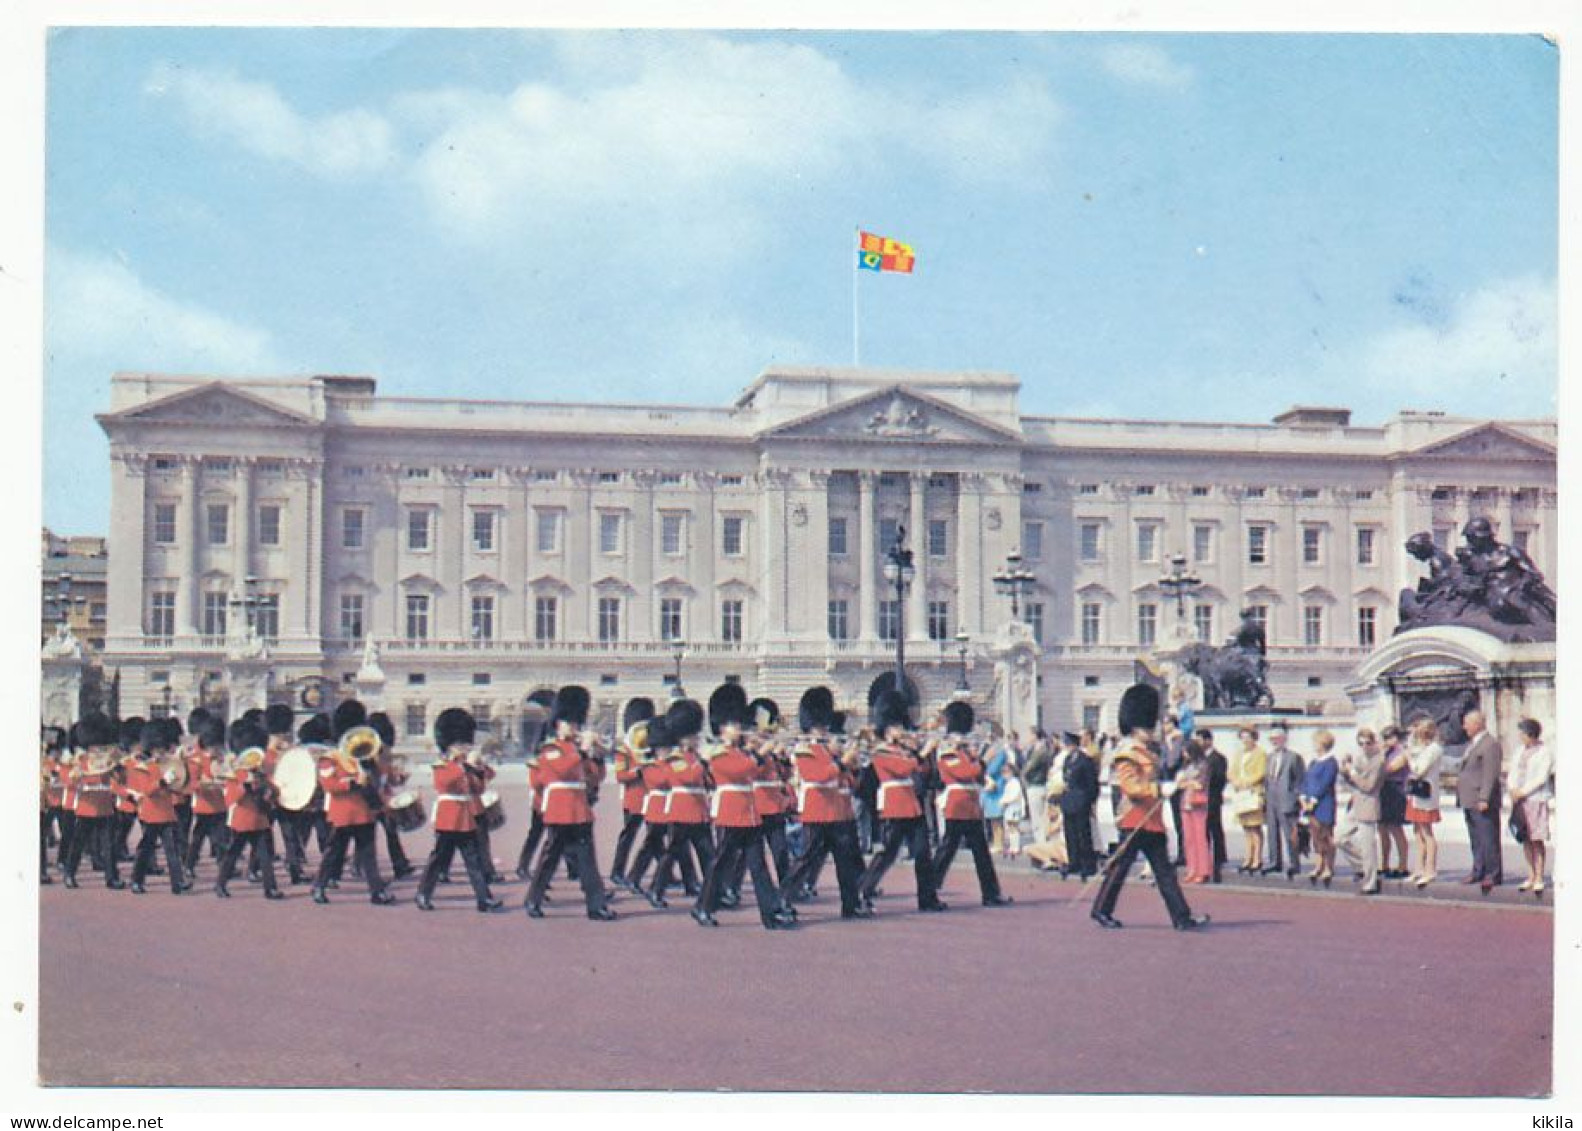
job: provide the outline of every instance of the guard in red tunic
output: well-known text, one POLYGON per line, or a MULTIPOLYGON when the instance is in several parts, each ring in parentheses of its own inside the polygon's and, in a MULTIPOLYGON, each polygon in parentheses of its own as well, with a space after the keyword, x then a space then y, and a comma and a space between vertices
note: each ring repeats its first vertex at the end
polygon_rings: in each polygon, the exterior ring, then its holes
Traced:
MULTIPOLYGON (((794 807, 794 797, 789 785, 791 771, 788 757, 775 732, 780 720, 779 707, 772 699, 758 698, 748 704, 755 728, 753 734, 745 739, 747 751, 758 761, 758 772, 754 782, 754 801, 761 823, 767 856, 773 864, 777 887, 782 886, 790 870, 790 853, 786 829, 788 818, 794 807)), ((741 878, 739 870, 734 882, 739 885, 741 878)))
POLYGON ((650 904, 659 908, 667 906, 664 895, 671 883, 678 863, 691 855, 696 859, 698 874, 707 875, 714 857, 709 818, 707 770, 697 750, 703 719, 703 708, 695 700, 681 699, 672 704, 666 715, 666 730, 676 747, 664 761, 668 788, 667 811, 669 830, 666 850, 658 865, 654 884, 648 896, 650 904))
MULTIPOLYGON (((314 903, 327 904, 329 900, 325 889, 330 878, 339 874, 349 847, 354 845, 358 869, 369 890, 372 904, 387 905, 395 902, 379 870, 376 848, 376 835, 379 800, 378 785, 373 776, 378 744, 377 735, 369 732, 373 747, 364 760, 338 749, 321 763, 319 782, 328 799, 328 821, 333 830, 329 845, 321 861, 312 891, 314 903)), ((358 701, 348 700, 337 707, 334 718, 337 743, 352 731, 365 726, 366 714, 358 701)))
POLYGON ((781 901, 789 905, 792 895, 805 885, 826 853, 834 857, 840 893, 842 919, 867 918, 872 912, 862 906, 859 889, 862 866, 847 769, 836 756, 827 738, 837 719, 832 695, 826 687, 814 687, 805 692, 799 705, 799 722, 806 738, 794 753, 802 825, 808 834, 805 854, 781 885, 781 901))
POLYGON ((229 898, 228 884, 245 849, 256 858, 266 900, 281 900, 284 894, 278 888, 274 863, 271 822, 277 794, 267 772, 269 763, 268 747, 272 738, 265 725, 243 722, 232 728, 230 742, 237 755, 234 771, 223 781, 227 810, 227 825, 231 835, 220 859, 215 894, 218 898, 229 898))
POLYGON ((185 849, 184 863, 188 873, 195 873, 197 861, 206 841, 212 856, 218 857, 223 846, 226 816, 226 807, 223 785, 215 780, 215 761, 225 753, 225 728, 219 719, 210 718, 196 734, 197 743, 187 758, 188 784, 194 821, 185 849))
MULTIPOLYGON (((648 756, 639 762, 638 770, 643 789, 644 838, 628 873, 630 889, 635 893, 644 894, 643 879, 650 865, 655 864, 665 856, 669 827, 668 819, 669 773, 665 761, 674 744, 667 730, 665 716, 657 716, 647 725, 648 756)), ((681 857, 684 880, 691 865, 690 858, 681 857)))
POLYGON ((423 911, 433 911, 432 894, 442 872, 448 869, 455 853, 459 850, 475 895, 477 910, 481 913, 495 912, 504 904, 492 895, 476 837, 477 820, 473 805, 483 788, 483 779, 468 770, 467 759, 472 752, 476 733, 475 719, 467 710, 452 707, 442 711, 435 723, 435 738, 442 758, 432 766, 436 799, 434 813, 434 846, 419 883, 415 904, 423 911))
POLYGON ((64 883, 67 888, 78 888, 76 876, 83 849, 92 844, 102 856, 106 886, 115 889, 125 888, 125 883, 120 878, 113 845, 115 808, 113 785, 114 760, 118 752, 118 731, 116 725, 101 712, 90 712, 81 719, 75 729, 75 744, 81 752, 71 777, 75 801, 75 818, 71 843, 64 866, 64 883))
POLYGON ((583 890, 588 918, 598 920, 614 920, 617 914, 606 906, 603 885, 592 850, 593 812, 588 797, 590 768, 577 741, 579 729, 585 722, 591 698, 585 688, 572 685, 558 690, 549 723, 555 730, 555 738, 540 747, 538 772, 544 789, 543 819, 548 832, 546 846, 526 896, 525 910, 530 918, 543 918, 542 901, 554 870, 564 856, 574 864, 583 890))
POLYGON ((1112 776, 1121 798, 1116 822, 1123 838, 1120 849, 1108 865, 1090 916, 1104 929, 1118 929, 1123 925, 1112 916, 1128 872, 1138 853, 1144 854, 1176 930, 1194 930, 1208 922, 1208 916, 1194 916, 1184 898, 1168 848, 1163 812, 1177 784, 1160 780, 1160 761, 1150 747, 1159 716, 1160 701, 1157 689, 1140 683, 1123 693, 1117 720, 1124 737, 1113 756, 1112 776))
POLYGON ((173 779, 179 775, 179 768, 166 761, 173 753, 170 733, 159 719, 144 725, 139 744, 144 755, 128 768, 126 786, 137 803, 137 816, 143 831, 136 853, 131 879, 131 891, 140 895, 145 893, 144 881, 153 865, 156 847, 162 847, 174 894, 180 894, 190 888, 176 842, 175 830, 176 818, 173 779))
POLYGON ((645 790, 640 763, 648 752, 648 729, 655 712, 654 703, 644 696, 629 701, 623 711, 622 728, 623 737, 615 758, 615 782, 622 787, 623 824, 616 845, 610 880, 616 887, 630 888, 631 884, 626 875, 626 870, 638 833, 642 830, 645 790))
POLYGON ((954 701, 945 707, 946 732, 937 761, 939 777, 942 784, 946 829, 935 864, 935 889, 940 889, 958 848, 964 840, 973 855, 983 906, 998 906, 1013 903, 1012 897, 1002 895, 986 837, 980 795, 983 785, 984 767, 967 744, 965 736, 971 731, 976 716, 970 704, 954 701))
MULTIPOLYGON (((311 835, 311 813, 295 813, 276 805, 270 808, 271 819, 280 829, 289 881, 293 884, 307 883, 306 838, 311 835)), ((264 724, 268 734, 265 773, 271 775, 280 758, 293 747, 294 712, 290 706, 278 703, 267 706, 264 715, 264 724)))
POLYGON ((119 723, 119 741, 123 757, 118 760, 112 784, 116 800, 115 829, 113 837, 117 859, 124 862, 131 859, 130 837, 137 820, 138 805, 125 786, 127 772, 139 758, 142 752, 141 741, 145 718, 133 715, 119 723))
POLYGON ((700 925, 718 926, 713 913, 719 909, 726 878, 735 876, 742 861, 750 875, 763 927, 772 930, 793 928, 794 916, 781 905, 778 888, 772 883, 764 853, 761 825, 754 802, 755 784, 759 770, 757 760, 740 747, 742 727, 746 720, 745 696, 740 704, 710 702, 710 723, 725 746, 709 760, 708 771, 714 785, 710 814, 719 837, 719 849, 706 873, 702 890, 691 915, 700 925))
POLYGON ((378 711, 368 714, 367 723, 381 739, 380 770, 382 805, 379 823, 384 832, 385 842, 394 880, 400 880, 410 875, 416 870, 409 860, 401 841, 400 831, 387 805, 406 785, 409 776, 398 771, 392 763, 392 754, 396 741, 395 727, 387 712, 378 711))
MULTIPOLYGON (((47 773, 47 810, 49 821, 45 828, 46 841, 52 826, 56 838, 55 866, 57 870, 61 868, 71 835, 71 825, 74 820, 74 798, 69 795, 69 779, 71 756, 67 731, 59 727, 47 727, 45 731, 48 744, 45 761, 47 773)), ((40 882, 51 882, 48 877, 48 860, 40 882)))
POLYGON ((885 743, 872 753, 872 764, 878 780, 878 814, 884 825, 882 848, 869 864, 859 884, 864 902, 870 904, 887 870, 893 865, 904 842, 913 854, 918 909, 926 912, 942 912, 948 908, 938 897, 926 823, 915 784, 923 769, 921 762, 907 744, 910 723, 907 699, 893 690, 885 690, 875 704, 875 720, 885 743))

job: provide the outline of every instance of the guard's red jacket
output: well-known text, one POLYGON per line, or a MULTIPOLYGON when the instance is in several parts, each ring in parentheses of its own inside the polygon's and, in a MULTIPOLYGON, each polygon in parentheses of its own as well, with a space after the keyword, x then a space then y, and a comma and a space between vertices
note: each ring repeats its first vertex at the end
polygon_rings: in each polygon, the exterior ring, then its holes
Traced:
POLYGON ((983 765, 967 750, 941 752, 938 758, 939 777, 943 783, 944 814, 947 820, 983 820, 983 813, 980 796, 984 773, 983 765))
POLYGON ((551 825, 573 825, 588 824, 593 821, 593 813, 587 797, 588 782, 581 752, 573 740, 557 739, 545 744, 540 749, 538 772, 543 785, 543 821, 551 825))
POLYGON ((627 751, 621 751, 616 754, 615 769, 615 781, 622 786, 622 809, 625 814, 639 814, 643 812, 646 793, 640 766, 635 758, 627 751))
POLYGON ((922 810, 917 798, 914 784, 919 762, 915 755, 897 746, 884 746, 875 752, 872 761, 879 783, 879 817, 889 820, 914 818, 922 815, 922 810))
POLYGON ((821 743, 816 743, 796 753, 796 770, 801 782, 798 790, 802 824, 836 823, 855 820, 848 783, 841 766, 830 749, 821 743))
POLYGON ((678 751, 665 761, 665 765, 669 791, 667 810, 670 824, 700 824, 708 822, 708 804, 706 768, 702 762, 692 754, 678 751))
POLYGON ((437 797, 434 815, 434 827, 437 832, 471 833, 477 830, 477 814, 472 810, 482 789, 483 777, 468 771, 463 763, 457 760, 450 759, 433 764, 432 768, 434 785, 437 797))
POLYGON ((268 806, 264 802, 264 790, 261 785, 249 791, 245 784, 246 775, 239 771, 236 777, 224 783, 224 793, 228 808, 228 825, 231 830, 238 833, 266 832, 270 827, 270 815, 268 806))
POLYGON ((645 821, 652 824, 668 824, 669 773, 663 762, 655 760, 641 765, 640 772, 645 791, 643 813, 645 821))
POLYGON ((358 785, 356 773, 346 773, 335 760, 328 757, 320 761, 319 778, 321 786, 328 797, 327 821, 334 827, 354 827, 373 823, 376 815, 367 795, 366 785, 358 785))
POLYGON ((754 784, 758 774, 757 761, 735 745, 712 759, 708 768, 716 784, 711 809, 711 816, 716 827, 727 828, 757 827, 761 823, 754 801, 754 784))

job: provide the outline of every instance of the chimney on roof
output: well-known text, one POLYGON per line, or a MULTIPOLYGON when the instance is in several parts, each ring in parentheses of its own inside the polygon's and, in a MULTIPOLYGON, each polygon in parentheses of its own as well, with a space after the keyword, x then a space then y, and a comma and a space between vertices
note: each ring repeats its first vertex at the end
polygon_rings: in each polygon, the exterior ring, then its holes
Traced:
POLYGON ((322 386, 327 396, 365 398, 375 396, 377 385, 376 379, 370 376, 348 375, 317 375, 313 380, 322 386))
POLYGON ((1351 409, 1338 407, 1294 406, 1273 418, 1273 422, 1278 425, 1300 427, 1344 428, 1350 425, 1351 409))

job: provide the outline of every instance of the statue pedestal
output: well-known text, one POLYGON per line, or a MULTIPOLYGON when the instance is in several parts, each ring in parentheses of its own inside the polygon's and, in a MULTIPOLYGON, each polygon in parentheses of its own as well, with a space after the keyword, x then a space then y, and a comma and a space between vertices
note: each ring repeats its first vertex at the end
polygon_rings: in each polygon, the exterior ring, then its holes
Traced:
POLYGON ((1030 627, 1018 620, 1007 624, 997 632, 993 648, 995 689, 992 698, 1000 724, 1005 731, 1029 735, 1038 722, 1038 648, 1030 627))
POLYGON ((355 684, 358 698, 370 713, 383 710, 386 678, 379 661, 379 653, 377 645, 373 638, 369 637, 366 641, 361 664, 355 676, 355 684))
POLYGON ((267 707, 273 666, 267 647, 257 635, 250 630, 244 635, 239 635, 228 650, 225 674, 229 716, 235 718, 254 708, 261 710, 267 707))
POLYGON ((1516 725, 1522 717, 1531 717, 1542 723, 1546 736, 1553 733, 1556 712, 1555 643, 1507 643, 1481 630, 1459 626, 1413 628, 1396 636, 1369 657, 1346 690, 1356 710, 1356 724, 1377 728, 1390 724, 1406 724, 1425 714, 1440 723, 1441 739, 1448 751, 1458 751, 1466 740, 1459 723, 1463 714, 1474 707, 1483 711, 1487 729, 1499 739, 1508 754, 1521 748, 1516 725))
POLYGON ((80 699, 87 661, 80 643, 64 628, 42 648, 41 657, 40 722, 45 725, 69 728, 78 719, 80 699))

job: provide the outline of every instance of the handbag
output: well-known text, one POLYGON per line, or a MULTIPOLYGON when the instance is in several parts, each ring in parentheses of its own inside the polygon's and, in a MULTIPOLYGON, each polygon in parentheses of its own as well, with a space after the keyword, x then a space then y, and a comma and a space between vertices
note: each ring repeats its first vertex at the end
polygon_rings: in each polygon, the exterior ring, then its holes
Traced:
POLYGON ((1239 817, 1264 812, 1264 799, 1254 792, 1246 791, 1236 793, 1231 802, 1231 810, 1233 815, 1239 817))
POLYGON ((1431 784, 1427 779, 1414 777, 1408 780, 1406 788, 1407 793, 1410 797, 1425 799, 1431 796, 1432 790, 1431 784))
POLYGON ((1516 802, 1513 807, 1508 823, 1508 828, 1511 835, 1519 844, 1525 844, 1529 838, 1529 828, 1524 806, 1522 802, 1516 802))

